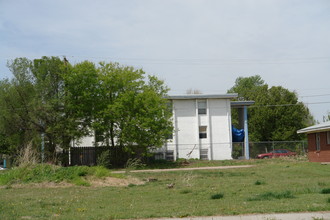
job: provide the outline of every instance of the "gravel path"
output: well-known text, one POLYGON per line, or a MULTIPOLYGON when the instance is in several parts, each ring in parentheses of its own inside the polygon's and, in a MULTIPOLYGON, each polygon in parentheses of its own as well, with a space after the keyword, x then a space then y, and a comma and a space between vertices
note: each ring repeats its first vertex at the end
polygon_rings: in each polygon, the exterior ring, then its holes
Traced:
MULTIPOLYGON (((249 215, 227 216, 215 216, 199 217, 195 217, 173 218, 158 218, 161 220, 330 220, 330 212, 328 211, 326 212, 319 212, 297 213, 287 213, 265 214, 253 214, 249 215)), ((151 220, 153 219, 149 219, 147 220, 151 220)))

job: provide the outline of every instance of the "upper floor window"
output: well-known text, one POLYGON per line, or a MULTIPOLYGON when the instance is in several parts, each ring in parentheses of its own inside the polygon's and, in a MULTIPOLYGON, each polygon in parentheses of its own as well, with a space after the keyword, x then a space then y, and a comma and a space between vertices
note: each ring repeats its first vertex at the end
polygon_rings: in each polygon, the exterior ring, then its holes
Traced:
POLYGON ((199 137, 200 139, 204 139, 207 138, 207 126, 199 126, 199 137))
POLYGON ((198 114, 201 115, 206 114, 207 112, 207 105, 206 100, 200 100, 196 103, 198 103, 198 114))

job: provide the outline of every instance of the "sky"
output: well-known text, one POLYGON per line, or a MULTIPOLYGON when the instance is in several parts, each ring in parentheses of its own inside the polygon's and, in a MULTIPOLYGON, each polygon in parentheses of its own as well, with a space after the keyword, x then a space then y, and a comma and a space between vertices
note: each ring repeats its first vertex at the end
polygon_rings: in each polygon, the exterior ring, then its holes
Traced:
POLYGON ((197 89, 206 94, 222 94, 232 87, 238 77, 247 77, 259 74, 268 86, 281 86, 297 93, 299 99, 308 106, 315 119, 321 122, 323 117, 330 109, 330 0, 324 0, 55 0, 0 0, 0 79, 13 77, 6 66, 7 62, 18 57, 33 59, 43 56, 53 56, 66 57, 72 64, 87 60, 97 62, 117 62, 143 69, 147 74, 154 75, 163 80, 170 89, 169 95, 185 94, 188 89, 197 89))

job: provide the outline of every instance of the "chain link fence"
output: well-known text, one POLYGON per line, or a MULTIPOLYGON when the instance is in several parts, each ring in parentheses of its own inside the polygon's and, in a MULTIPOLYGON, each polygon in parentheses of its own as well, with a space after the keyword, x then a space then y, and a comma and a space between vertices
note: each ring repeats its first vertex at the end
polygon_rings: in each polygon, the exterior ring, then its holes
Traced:
MULTIPOLYGON (((267 142, 249 142, 249 149, 250 155, 249 155, 251 159, 256 158, 258 154, 267 153, 272 151, 276 149, 286 149, 297 153, 297 155, 306 155, 307 151, 307 141, 269 141, 267 142)), ((233 150, 232 157, 235 159, 239 159, 244 157, 244 143, 233 143, 233 150)))
MULTIPOLYGON (((177 150, 179 151, 178 155, 180 159, 181 158, 191 159, 190 158, 206 159, 210 158, 209 156, 211 148, 222 148, 224 149, 230 147, 230 143, 215 143, 211 144, 179 144, 181 145, 170 144, 154 151, 156 159, 164 159, 171 160, 175 159, 175 155, 177 150)), ((253 159, 259 154, 266 153, 270 152, 276 149, 286 149, 297 153, 297 155, 305 155, 307 152, 307 141, 265 141, 263 142, 250 142, 249 145, 250 158, 253 159)), ((244 142, 237 142, 232 144, 232 155, 231 155, 233 159, 241 159, 245 158, 244 151, 244 142)))

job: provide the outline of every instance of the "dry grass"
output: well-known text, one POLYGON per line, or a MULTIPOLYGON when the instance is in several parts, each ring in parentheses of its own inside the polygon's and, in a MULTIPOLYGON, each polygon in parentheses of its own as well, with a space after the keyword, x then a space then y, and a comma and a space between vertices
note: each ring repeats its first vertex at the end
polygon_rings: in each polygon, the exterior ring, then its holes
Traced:
POLYGON ((29 143, 25 148, 21 149, 17 158, 16 159, 16 164, 20 167, 25 167, 38 164, 40 162, 39 157, 39 155, 33 147, 31 143, 29 143))

